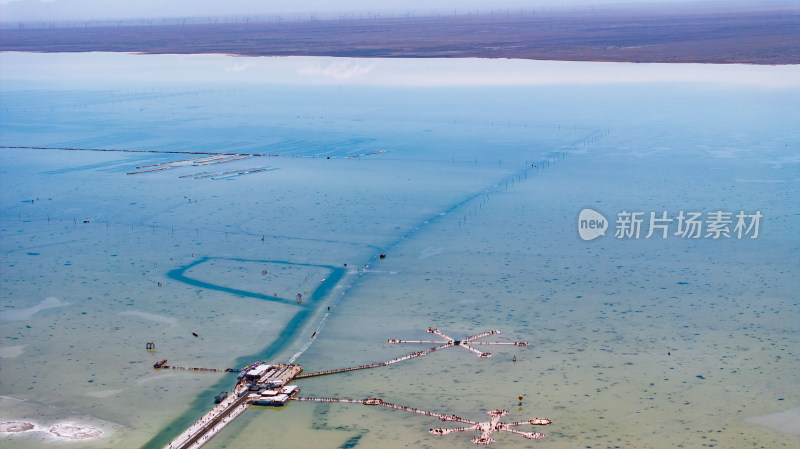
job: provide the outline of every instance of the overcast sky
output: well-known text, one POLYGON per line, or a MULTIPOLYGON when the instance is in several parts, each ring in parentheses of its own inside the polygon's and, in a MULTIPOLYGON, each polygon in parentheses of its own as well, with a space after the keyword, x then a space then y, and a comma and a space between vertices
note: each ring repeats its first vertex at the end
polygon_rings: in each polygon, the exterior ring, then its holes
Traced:
MULTIPOLYGON (((375 0, 368 2, 360 0, 138 0, 0 0, 0 22, 105 19, 124 19, 181 17, 251 15, 286 15, 297 13, 334 16, 340 13, 362 13, 368 11, 383 14, 404 15, 409 12, 421 15, 433 11, 462 13, 479 10, 484 11, 503 9, 526 10, 549 8, 573 7, 581 5, 595 5, 611 3, 655 5, 683 5, 701 3, 696 0, 397 0, 375 0)), ((720 4, 753 4, 776 3, 798 6, 800 0, 729 0, 720 4)))

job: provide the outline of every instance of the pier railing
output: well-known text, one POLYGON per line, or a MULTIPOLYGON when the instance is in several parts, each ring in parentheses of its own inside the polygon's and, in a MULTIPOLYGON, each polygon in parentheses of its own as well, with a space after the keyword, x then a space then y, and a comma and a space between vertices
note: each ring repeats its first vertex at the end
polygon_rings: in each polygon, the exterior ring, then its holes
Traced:
POLYGON ((434 347, 424 351, 418 351, 405 356, 393 359, 388 361, 351 367, 330 370, 308 373, 301 374, 295 377, 297 379, 307 378, 333 374, 346 372, 373 368, 390 365, 395 363, 426 355, 432 352, 449 346, 449 344, 445 344, 445 345, 434 347))

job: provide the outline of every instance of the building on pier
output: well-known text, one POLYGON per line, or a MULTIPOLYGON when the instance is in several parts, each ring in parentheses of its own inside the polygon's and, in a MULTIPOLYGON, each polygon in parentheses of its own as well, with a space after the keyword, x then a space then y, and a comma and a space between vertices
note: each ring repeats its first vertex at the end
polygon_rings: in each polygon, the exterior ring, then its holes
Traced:
POLYGON ((287 364, 279 364, 273 365, 262 363, 250 365, 239 374, 240 382, 249 384, 253 390, 264 389, 281 388, 303 371, 301 365, 287 364))
POLYGON ((239 377, 244 379, 248 381, 255 381, 270 372, 274 370, 275 366, 268 364, 261 364, 242 372, 239 377))
POLYGON ((257 394, 252 392, 250 395, 253 405, 270 406, 283 406, 290 400, 299 393, 300 389, 295 385, 287 385, 278 390, 264 390, 257 394))

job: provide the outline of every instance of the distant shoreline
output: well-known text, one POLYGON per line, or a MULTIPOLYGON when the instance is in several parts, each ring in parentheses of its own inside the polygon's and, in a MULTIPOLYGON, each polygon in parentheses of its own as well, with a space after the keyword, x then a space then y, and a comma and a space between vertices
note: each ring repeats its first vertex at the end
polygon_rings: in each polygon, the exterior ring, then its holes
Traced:
POLYGON ((800 64, 800 9, 754 11, 673 11, 653 14, 631 11, 564 13, 559 12, 452 16, 224 23, 112 26, 77 26, 70 28, 6 28, 0 34, 0 51, 52 52, 127 52, 151 54, 227 54, 243 56, 312 56, 410 58, 477 58, 658 63, 693 63, 777 65, 800 64))

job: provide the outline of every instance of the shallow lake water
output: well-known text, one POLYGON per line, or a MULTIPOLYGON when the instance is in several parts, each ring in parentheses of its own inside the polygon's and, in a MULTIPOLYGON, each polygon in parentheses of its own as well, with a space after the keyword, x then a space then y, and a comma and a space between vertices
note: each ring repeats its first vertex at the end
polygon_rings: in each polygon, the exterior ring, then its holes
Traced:
MULTIPOLYGON (((504 422, 550 417, 543 441, 499 431, 494 446, 567 448, 794 447, 799 443, 798 270, 800 175, 800 88, 797 67, 677 66, 671 75, 648 65, 539 63, 521 68, 507 61, 403 61, 114 55, 0 55, 0 234, 1 266, 0 421, 27 421, 43 426, 78 422, 103 429, 102 437, 69 443, 42 431, 0 435, 4 447, 162 447, 211 407, 214 395, 235 385, 234 374, 154 370, 152 364, 166 357, 170 365, 224 369, 262 360, 299 363, 309 372, 390 360, 430 346, 387 344, 387 339, 428 340, 430 326, 456 339, 494 328, 503 331, 481 341, 530 341, 529 347, 489 346, 487 359, 455 347, 385 367, 297 381, 302 396, 361 399, 375 396, 392 403, 486 422, 492 409, 509 410, 504 422), (675 219, 680 212, 731 212, 730 237, 681 238, 673 221, 667 238, 646 237, 650 211, 675 219), (578 214, 589 207, 609 220, 606 235, 586 242, 578 234, 578 214), (641 237, 615 238, 616 220, 622 211, 645 213, 641 237), (736 214, 761 214, 758 238, 736 237, 736 214), (464 70, 466 82, 446 82, 454 67, 464 70), (34 69, 55 66, 58 78, 34 69)), ((473 431, 434 437, 427 429, 459 426, 417 414, 357 404, 296 402, 280 409, 252 407, 205 447, 472 447, 473 431)))

